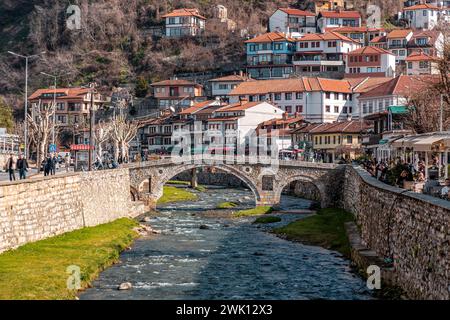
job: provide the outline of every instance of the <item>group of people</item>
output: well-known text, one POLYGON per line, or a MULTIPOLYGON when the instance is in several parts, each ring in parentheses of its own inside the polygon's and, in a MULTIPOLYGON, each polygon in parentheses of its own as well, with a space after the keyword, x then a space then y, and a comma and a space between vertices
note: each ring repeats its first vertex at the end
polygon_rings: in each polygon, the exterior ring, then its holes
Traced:
POLYGON ((24 156, 20 153, 16 162, 16 159, 15 161, 14 154, 10 154, 5 164, 4 168, 9 174, 9 180, 11 181, 15 181, 16 179, 15 173, 17 169, 19 172, 19 179, 21 180, 26 179, 26 174, 29 168, 28 163, 24 156))

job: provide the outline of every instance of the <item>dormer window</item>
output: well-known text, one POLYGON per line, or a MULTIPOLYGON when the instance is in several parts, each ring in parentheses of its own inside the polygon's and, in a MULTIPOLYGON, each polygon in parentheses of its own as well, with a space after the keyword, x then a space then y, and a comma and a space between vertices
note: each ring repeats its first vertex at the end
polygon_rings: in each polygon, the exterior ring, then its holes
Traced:
POLYGON ((427 43, 427 39, 425 38, 417 38, 416 40, 416 44, 419 45, 426 45, 427 43))

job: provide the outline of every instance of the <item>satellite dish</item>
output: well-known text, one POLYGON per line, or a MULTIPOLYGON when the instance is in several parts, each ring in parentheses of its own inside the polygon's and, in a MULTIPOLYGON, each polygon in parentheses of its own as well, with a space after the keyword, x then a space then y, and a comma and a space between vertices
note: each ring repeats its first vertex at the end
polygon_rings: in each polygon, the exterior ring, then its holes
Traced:
POLYGON ((175 108, 172 106, 170 106, 169 109, 173 112, 175 113, 175 108))

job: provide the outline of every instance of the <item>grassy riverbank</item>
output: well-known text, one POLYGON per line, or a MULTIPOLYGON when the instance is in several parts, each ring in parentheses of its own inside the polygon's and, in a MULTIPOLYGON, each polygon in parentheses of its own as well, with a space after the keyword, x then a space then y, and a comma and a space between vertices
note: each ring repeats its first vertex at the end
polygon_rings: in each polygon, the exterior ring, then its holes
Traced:
POLYGON ((344 227, 344 223, 353 220, 353 215, 341 209, 328 208, 319 210, 316 215, 295 221, 284 227, 274 229, 273 232, 286 238, 289 240, 298 241, 307 244, 321 246, 325 248, 338 251, 347 257, 350 257, 350 245, 344 227))
POLYGON ((237 205, 236 203, 232 202, 223 202, 219 203, 216 207, 218 209, 231 209, 236 207, 237 205))
POLYGON ((76 295, 75 291, 67 289, 67 281, 70 274, 65 271, 71 265, 79 266, 81 271, 81 287, 86 288, 97 277, 100 272, 118 260, 120 252, 130 245, 137 234, 132 230, 137 224, 134 220, 123 218, 110 223, 78 230, 22 246, 17 249, 0 254, 0 299, 74 299, 76 295))
POLYGON ((250 209, 242 210, 238 211, 233 214, 234 217, 243 217, 256 215, 260 215, 267 214, 273 211, 273 208, 270 206, 261 206, 250 209))
POLYGON ((164 186, 163 192, 163 196, 159 199, 157 203, 160 204, 176 202, 185 201, 194 201, 198 199, 197 195, 185 189, 171 186, 164 186))

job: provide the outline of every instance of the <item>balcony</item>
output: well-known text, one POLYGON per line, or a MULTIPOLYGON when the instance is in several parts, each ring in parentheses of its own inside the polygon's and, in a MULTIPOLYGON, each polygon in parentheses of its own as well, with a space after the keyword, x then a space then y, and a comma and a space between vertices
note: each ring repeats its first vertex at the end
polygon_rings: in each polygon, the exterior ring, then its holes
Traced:
POLYGON ((301 22, 293 23, 295 22, 289 22, 288 25, 289 28, 316 28, 316 24, 315 23, 307 22, 309 23, 301 22))

